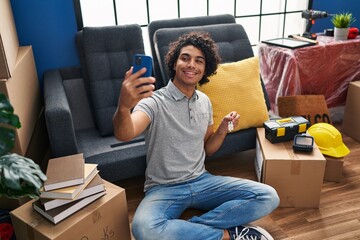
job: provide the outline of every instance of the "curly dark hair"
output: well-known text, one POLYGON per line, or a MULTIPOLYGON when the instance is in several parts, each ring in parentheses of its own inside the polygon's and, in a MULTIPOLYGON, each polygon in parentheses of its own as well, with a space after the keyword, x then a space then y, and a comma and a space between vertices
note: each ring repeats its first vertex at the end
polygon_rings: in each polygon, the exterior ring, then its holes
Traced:
POLYGON ((169 50, 165 57, 165 63, 167 68, 167 72, 171 80, 175 77, 176 70, 174 70, 174 66, 180 54, 181 48, 191 45, 201 50, 205 57, 205 72, 203 78, 199 82, 199 86, 209 82, 208 76, 209 77, 215 74, 219 63, 221 59, 218 53, 218 48, 216 44, 208 32, 204 32, 191 32, 181 35, 178 40, 169 44, 169 50))

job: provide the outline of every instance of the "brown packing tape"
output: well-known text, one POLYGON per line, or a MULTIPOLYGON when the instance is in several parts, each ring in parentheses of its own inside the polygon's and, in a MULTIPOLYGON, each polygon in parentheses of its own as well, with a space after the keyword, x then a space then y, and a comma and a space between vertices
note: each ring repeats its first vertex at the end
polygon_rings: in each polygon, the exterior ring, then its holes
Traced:
POLYGON ((300 175, 301 171, 301 161, 296 159, 299 159, 298 155, 295 154, 292 148, 292 141, 288 142, 285 142, 284 144, 288 153, 289 156, 291 160, 290 173, 292 175, 300 175))
POLYGON ((292 160, 291 163, 291 167, 290 174, 293 175, 299 175, 301 171, 301 161, 297 160, 292 160))

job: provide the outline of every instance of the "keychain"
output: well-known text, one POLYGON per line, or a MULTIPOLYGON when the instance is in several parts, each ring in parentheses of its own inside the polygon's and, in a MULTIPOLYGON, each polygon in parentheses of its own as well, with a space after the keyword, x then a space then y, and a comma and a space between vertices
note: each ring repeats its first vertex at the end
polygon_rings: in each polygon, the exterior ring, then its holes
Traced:
POLYGON ((234 126, 232 121, 229 121, 228 124, 228 132, 230 132, 234 130, 234 126))

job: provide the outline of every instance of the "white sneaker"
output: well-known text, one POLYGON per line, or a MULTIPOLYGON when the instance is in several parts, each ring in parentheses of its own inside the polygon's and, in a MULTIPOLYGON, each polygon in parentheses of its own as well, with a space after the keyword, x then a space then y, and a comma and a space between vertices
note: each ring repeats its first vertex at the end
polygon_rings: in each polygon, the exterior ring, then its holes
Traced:
POLYGON ((272 236, 264 229, 257 226, 246 225, 242 226, 239 226, 228 229, 227 229, 230 235, 231 240, 274 240, 272 236))

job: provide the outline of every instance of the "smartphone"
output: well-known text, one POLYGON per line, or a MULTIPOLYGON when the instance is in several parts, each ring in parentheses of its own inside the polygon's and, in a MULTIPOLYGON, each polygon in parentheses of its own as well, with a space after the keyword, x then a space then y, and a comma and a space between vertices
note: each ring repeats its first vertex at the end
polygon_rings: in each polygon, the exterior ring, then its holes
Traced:
POLYGON ((146 68, 146 72, 141 76, 144 77, 148 77, 152 76, 152 57, 144 54, 135 54, 133 58, 133 73, 137 72, 138 71, 144 67, 146 68))

